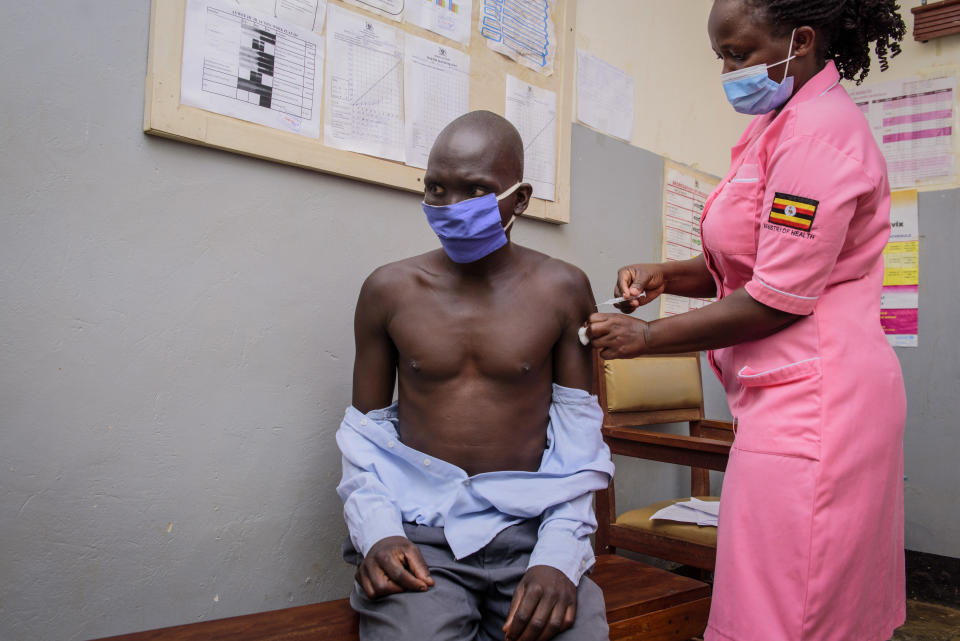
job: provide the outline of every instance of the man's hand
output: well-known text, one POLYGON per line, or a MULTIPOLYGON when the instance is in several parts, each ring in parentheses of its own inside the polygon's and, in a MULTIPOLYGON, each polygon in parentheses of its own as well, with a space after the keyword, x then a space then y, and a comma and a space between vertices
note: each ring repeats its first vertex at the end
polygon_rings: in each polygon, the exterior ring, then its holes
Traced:
POLYGON ((537 565, 528 569, 521 580, 514 594, 503 629, 507 641, 546 641, 571 627, 575 623, 577 600, 577 588, 561 571, 549 566, 537 565))
POLYGON ((355 577, 369 599, 373 599, 406 591, 425 591, 435 584, 418 548, 407 538, 400 536, 394 536, 382 539, 373 545, 357 570, 355 577))

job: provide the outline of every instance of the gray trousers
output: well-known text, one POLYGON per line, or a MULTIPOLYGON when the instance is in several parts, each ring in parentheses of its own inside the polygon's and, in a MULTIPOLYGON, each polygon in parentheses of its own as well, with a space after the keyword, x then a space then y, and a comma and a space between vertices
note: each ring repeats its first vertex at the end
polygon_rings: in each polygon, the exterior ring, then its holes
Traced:
MULTIPOLYGON (((539 520, 532 519, 505 529, 481 550, 458 561, 454 557, 444 538, 443 528, 404 524, 405 535, 418 546, 436 584, 425 592, 406 592, 370 600, 356 582, 350 597, 351 606, 360 616, 360 641, 503 641, 502 629, 514 592, 526 570, 531 551, 536 543, 539 520)), ((603 596, 599 587, 585 576, 578 587, 577 614, 574 626, 555 637, 555 641, 608 641, 608 633, 603 596)), ((344 559, 357 566, 363 559, 348 540, 344 545, 344 559)))

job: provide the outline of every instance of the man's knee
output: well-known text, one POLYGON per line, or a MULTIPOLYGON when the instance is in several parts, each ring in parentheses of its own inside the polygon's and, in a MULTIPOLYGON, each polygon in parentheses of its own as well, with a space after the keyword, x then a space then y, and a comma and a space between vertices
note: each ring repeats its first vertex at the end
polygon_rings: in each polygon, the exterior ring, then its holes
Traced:
POLYGON ((358 613, 360 621, 360 641, 422 641, 427 639, 441 641, 455 641, 474 638, 478 627, 479 615, 470 595, 459 586, 437 579, 435 585, 425 592, 405 592, 370 600, 356 582, 350 597, 351 606, 358 613))
POLYGON ((609 639, 605 604, 602 590, 591 580, 584 575, 579 585, 577 595, 577 615, 574 625, 566 631, 555 637, 553 641, 605 641, 609 639))

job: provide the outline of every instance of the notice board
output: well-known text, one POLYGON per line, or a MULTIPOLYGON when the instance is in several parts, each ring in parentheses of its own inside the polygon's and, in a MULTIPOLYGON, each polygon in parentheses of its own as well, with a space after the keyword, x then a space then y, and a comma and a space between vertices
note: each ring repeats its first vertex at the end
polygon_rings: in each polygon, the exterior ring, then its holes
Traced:
MULTIPOLYGON (((151 8, 150 39, 145 92, 144 131, 151 134, 413 192, 422 192, 424 170, 396 161, 335 148, 324 144, 324 135, 312 138, 181 104, 181 89, 187 0, 153 0, 151 8)), ((354 12, 416 36, 454 48, 469 56, 469 110, 486 109, 504 116, 508 77, 556 93, 556 116, 551 125, 556 135, 555 200, 534 198, 525 216, 556 223, 570 222, 570 155, 575 48, 574 44, 575 0, 549 0, 555 39, 553 73, 545 75, 524 66, 489 48, 479 29, 485 7, 501 0, 473 0, 470 41, 468 47, 406 22, 390 22, 382 16, 341 0, 328 0, 329 7, 354 12)), ((326 109, 325 99, 318 108, 326 109)))

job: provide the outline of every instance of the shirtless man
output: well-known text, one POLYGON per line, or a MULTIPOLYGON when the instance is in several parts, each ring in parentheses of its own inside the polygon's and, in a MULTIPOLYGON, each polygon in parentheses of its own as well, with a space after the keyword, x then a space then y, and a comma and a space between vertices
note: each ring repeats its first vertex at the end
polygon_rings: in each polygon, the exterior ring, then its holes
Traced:
POLYGON ((601 592, 584 574, 594 559, 588 538, 595 528, 591 492, 606 486, 613 468, 600 436, 601 411, 591 395, 591 351, 579 344, 577 330, 595 308, 588 280, 578 268, 508 241, 509 224, 528 207, 533 188, 523 181, 523 149, 519 134, 508 121, 490 112, 470 112, 443 129, 432 149, 425 177, 424 211, 443 248, 378 268, 367 278, 360 292, 355 319, 356 354, 352 403, 337 436, 345 468, 339 488, 350 533, 344 557, 359 565, 351 603, 361 616, 361 640, 426 639, 590 640, 608 638, 601 592), (400 399, 392 406, 395 380, 400 399))

